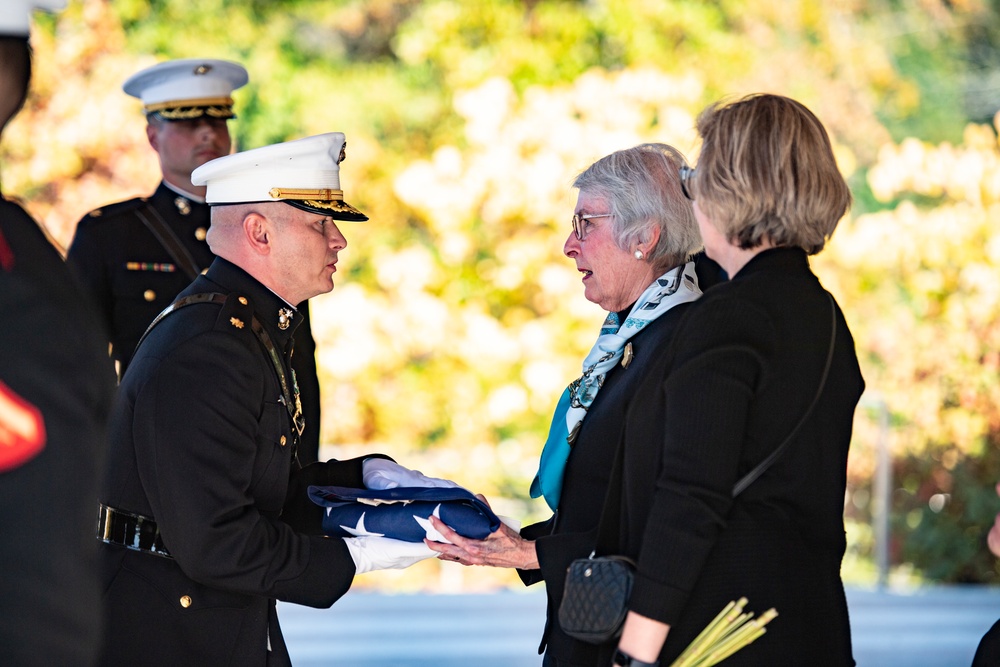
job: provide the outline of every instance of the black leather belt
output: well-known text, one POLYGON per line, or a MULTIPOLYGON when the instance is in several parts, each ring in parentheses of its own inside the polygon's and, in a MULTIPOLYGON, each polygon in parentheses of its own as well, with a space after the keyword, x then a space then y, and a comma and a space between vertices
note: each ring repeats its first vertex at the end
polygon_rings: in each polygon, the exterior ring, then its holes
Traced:
POLYGON ((150 553, 161 557, 172 558, 163 543, 155 520, 135 514, 114 509, 101 503, 98 524, 97 538, 105 543, 121 545, 132 550, 150 553))

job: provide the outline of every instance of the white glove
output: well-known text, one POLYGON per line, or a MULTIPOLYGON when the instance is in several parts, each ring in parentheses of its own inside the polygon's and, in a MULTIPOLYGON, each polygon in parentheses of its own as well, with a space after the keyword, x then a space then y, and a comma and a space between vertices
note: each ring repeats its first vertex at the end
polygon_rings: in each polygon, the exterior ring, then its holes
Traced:
POLYGON ((436 557, 438 553, 427 547, 423 542, 413 543, 380 536, 363 536, 359 537, 343 538, 356 565, 356 575, 376 570, 389 569, 403 569, 428 558, 436 557))
POLYGON ((374 458, 363 461, 363 483, 367 489, 384 490, 399 487, 431 487, 452 488, 461 486, 450 480, 428 477, 416 470, 411 470, 386 459, 374 458))

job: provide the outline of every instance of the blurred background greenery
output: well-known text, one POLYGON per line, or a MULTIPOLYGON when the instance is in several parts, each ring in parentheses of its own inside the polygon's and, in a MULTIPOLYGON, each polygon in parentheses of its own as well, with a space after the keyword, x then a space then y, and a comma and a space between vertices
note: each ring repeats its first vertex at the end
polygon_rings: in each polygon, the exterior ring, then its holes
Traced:
MULTIPOLYGON (((120 83, 137 70, 168 58, 217 57, 241 61, 250 72, 250 84, 236 93, 235 141, 240 150, 332 130, 346 132, 349 152, 340 177, 348 199, 372 217, 367 225, 349 226, 336 289, 312 302, 323 388, 323 453, 335 457, 376 449, 433 475, 448 476, 492 498, 499 511, 526 522, 545 517, 544 505, 526 497, 557 394, 574 378, 604 316, 583 297, 574 266, 561 254, 575 197, 569 186, 575 174, 608 152, 650 140, 674 144, 696 162, 694 118, 707 103, 763 90, 793 96, 813 109, 829 129, 856 205, 813 266, 847 313, 869 389, 857 415, 846 502, 849 544, 844 577, 853 584, 874 583, 873 480, 880 437, 892 453, 890 581, 1000 582, 984 537, 1000 505, 993 486, 1000 477, 1000 157, 995 116, 1000 105, 1000 4, 996 0, 485 0, 73 0, 59 16, 39 16, 33 38, 36 73, 29 105, 3 136, 3 192, 21 199, 64 247, 84 212, 112 201, 152 192, 159 178, 155 156, 146 143, 139 103, 121 92, 120 83)), ((520 585, 510 574, 431 561, 404 573, 381 573, 364 584, 397 589, 465 590, 520 585)))

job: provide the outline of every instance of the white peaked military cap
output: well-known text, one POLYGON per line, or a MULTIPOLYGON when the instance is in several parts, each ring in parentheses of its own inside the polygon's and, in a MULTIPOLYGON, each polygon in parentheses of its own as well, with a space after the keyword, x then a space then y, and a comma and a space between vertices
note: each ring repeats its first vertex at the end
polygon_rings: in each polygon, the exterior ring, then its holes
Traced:
POLYGON ((226 119, 234 117, 232 92, 249 82, 246 69, 240 65, 229 61, 213 59, 181 59, 161 63, 132 75, 123 85, 124 92, 141 100, 147 115, 154 113, 167 120, 186 120, 207 116, 226 119))
POLYGON ((0 11, 0 36, 28 37, 30 29, 30 19, 32 10, 39 9, 50 11, 62 10, 66 4, 66 0, 2 0, 0 11))
POLYGON ((345 202, 339 176, 340 165, 346 158, 346 142, 344 133, 332 132, 250 150, 215 159, 195 169, 191 176, 192 184, 206 187, 206 202, 212 205, 281 201, 301 209, 340 220, 362 222, 369 219, 357 209, 345 202))

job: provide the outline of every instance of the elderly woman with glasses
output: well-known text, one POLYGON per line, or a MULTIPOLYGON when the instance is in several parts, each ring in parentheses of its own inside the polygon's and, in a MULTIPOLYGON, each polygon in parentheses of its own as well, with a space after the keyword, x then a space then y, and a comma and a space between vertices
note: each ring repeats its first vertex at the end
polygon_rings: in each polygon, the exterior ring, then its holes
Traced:
MULTIPOLYGON (((609 312, 595 344, 582 365, 582 375, 568 386, 557 406, 531 492, 533 497, 543 496, 555 514, 547 521, 524 528, 520 534, 505 526, 483 541, 464 539, 433 518, 436 528, 454 544, 427 543, 445 559, 470 564, 517 568, 526 584, 545 581, 548 598, 548 619, 544 633, 545 665, 597 665, 598 647, 577 641, 562 632, 556 619, 567 567, 574 558, 586 557, 593 548, 605 493, 628 408, 645 378, 663 376, 662 359, 685 309, 702 294, 695 262, 688 260, 701 244, 691 204, 683 195, 678 171, 686 162, 677 150, 665 144, 644 144, 603 157, 577 176, 573 185, 579 189, 573 224, 563 250, 581 272, 585 297, 609 312)), ((708 261, 702 278, 718 279, 719 267, 708 261)))
POLYGON ((669 665, 728 602, 745 597, 756 614, 774 607, 778 614, 761 637, 726 660, 726 665, 853 665, 847 606, 839 570, 846 546, 843 517, 847 459, 854 411, 864 387, 852 336, 836 302, 810 270, 808 256, 821 250, 850 206, 850 192, 838 169, 827 133, 815 115, 795 100, 766 93, 708 107, 697 120, 702 146, 696 171, 683 169, 682 182, 693 204, 707 254, 721 265, 731 278, 689 308, 667 351, 661 377, 649 376, 629 407, 623 439, 625 487, 621 497, 617 553, 631 557, 639 564, 623 633, 605 659, 615 665, 669 665))

